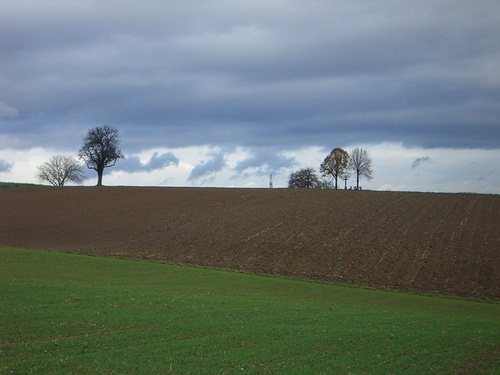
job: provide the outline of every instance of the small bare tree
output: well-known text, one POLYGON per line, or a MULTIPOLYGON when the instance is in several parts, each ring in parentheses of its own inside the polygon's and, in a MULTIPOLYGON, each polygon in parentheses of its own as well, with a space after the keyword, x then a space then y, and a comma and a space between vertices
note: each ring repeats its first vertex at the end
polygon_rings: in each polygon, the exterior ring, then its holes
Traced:
POLYGON ((84 174, 81 165, 71 157, 67 156, 56 155, 51 158, 49 162, 47 162, 42 165, 37 167, 38 171, 36 177, 39 181, 43 183, 47 182, 54 186, 63 186, 70 181, 77 183, 81 183, 84 174))
POLYGON ((372 177, 372 160, 369 156, 367 151, 364 149, 357 148, 352 151, 349 164, 351 168, 356 176, 356 189, 359 190, 359 183, 360 177, 364 177, 371 181, 372 177))

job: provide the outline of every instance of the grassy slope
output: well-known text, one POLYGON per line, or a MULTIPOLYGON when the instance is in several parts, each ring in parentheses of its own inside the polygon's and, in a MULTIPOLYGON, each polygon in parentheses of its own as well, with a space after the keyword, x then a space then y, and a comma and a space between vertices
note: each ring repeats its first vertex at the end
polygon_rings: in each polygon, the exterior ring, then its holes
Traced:
POLYGON ((0 188, 14 187, 23 186, 35 186, 35 184, 25 183, 7 182, 0 182, 0 188))
POLYGON ((310 373, 389 373, 408 374, 464 372, 470 374, 499 372, 500 304, 342 287, 332 285, 152 263, 4 248, 0 248, 0 373, 127 373, 223 374, 243 371, 254 374, 277 373, 297 374, 310 373))

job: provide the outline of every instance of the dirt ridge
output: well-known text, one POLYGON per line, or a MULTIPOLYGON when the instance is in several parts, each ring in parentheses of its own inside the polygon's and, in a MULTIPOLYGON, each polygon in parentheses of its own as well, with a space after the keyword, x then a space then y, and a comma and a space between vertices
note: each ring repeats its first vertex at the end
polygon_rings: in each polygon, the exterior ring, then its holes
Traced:
POLYGON ((29 187, 0 189, 0 245, 65 251, 192 264, 355 284, 496 300, 500 299, 500 197, 495 195, 392 192, 271 189, 175 188, 143 187, 29 187))

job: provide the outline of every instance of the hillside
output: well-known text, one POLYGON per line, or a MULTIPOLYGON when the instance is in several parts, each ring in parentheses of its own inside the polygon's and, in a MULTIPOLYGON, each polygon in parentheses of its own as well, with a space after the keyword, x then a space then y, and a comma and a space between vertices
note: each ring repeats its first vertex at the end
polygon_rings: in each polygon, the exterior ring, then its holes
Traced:
POLYGON ((0 245, 157 260, 274 274, 290 275, 314 279, 481 298, 500 300, 500 195, 446 194, 392 192, 271 189, 156 188, 118 187, 70 187, 60 188, 27 186, 0 189, 0 245))

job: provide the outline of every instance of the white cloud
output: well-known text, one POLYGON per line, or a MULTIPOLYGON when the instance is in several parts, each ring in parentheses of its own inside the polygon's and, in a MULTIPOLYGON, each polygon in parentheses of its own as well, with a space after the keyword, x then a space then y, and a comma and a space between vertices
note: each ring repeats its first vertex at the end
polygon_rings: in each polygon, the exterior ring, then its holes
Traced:
POLYGON ((35 177, 37 170, 37 166, 41 165, 45 162, 49 160, 51 156, 63 153, 58 153, 51 149, 35 148, 26 150, 6 149, 0 149, 0 159, 10 166, 10 168, 0 172, 0 181, 7 182, 38 183, 35 177))
MULTIPOLYGON (((401 143, 384 143, 380 144, 354 144, 342 147, 349 152, 358 147, 365 148, 373 161, 373 181, 360 180, 363 189, 443 192, 471 192, 500 194, 500 150, 464 149, 428 149, 404 147, 401 143), (418 167, 411 167, 419 160, 418 167)), ((169 149, 158 149, 146 150, 134 156, 140 159, 143 170, 134 169, 133 173, 119 169, 120 159, 114 167, 106 169, 103 180, 105 185, 164 186, 267 187, 269 182, 269 175, 260 168, 247 168, 244 173, 237 173, 238 165, 254 161, 260 165, 267 154, 271 162, 277 157, 272 152, 272 148, 264 151, 257 160, 251 149, 244 148, 222 149, 218 147, 203 146, 169 149), (174 155, 178 159, 177 163, 167 162, 160 168, 146 168, 148 161, 157 160, 160 155, 174 155), (207 167, 211 160, 218 160, 216 167, 202 173, 196 178, 192 177, 197 168, 207 167)), ((0 150, 0 160, 12 167, 0 171, 0 181, 35 182, 36 167, 42 164, 52 156, 62 153, 52 149, 35 148, 24 151, 10 149, 0 150)), ((331 150, 317 146, 298 149, 280 153, 277 158, 278 162, 294 159, 295 164, 285 166, 273 172, 274 187, 286 187, 290 173, 304 167, 312 167, 319 173, 319 166, 331 150)), ((93 171, 88 171, 85 185, 95 185, 97 177, 93 171)))
POLYGON ((453 149, 437 148, 433 149, 411 148, 406 148, 400 144, 383 143, 385 144, 360 146, 367 149, 372 157, 373 161, 374 179, 369 182, 364 181, 363 184, 366 188, 378 190, 399 190, 445 192, 459 192, 500 193, 500 166, 497 161, 500 160, 500 149, 491 150, 475 149, 453 149), (416 160, 420 160, 426 163, 412 168, 416 160))

